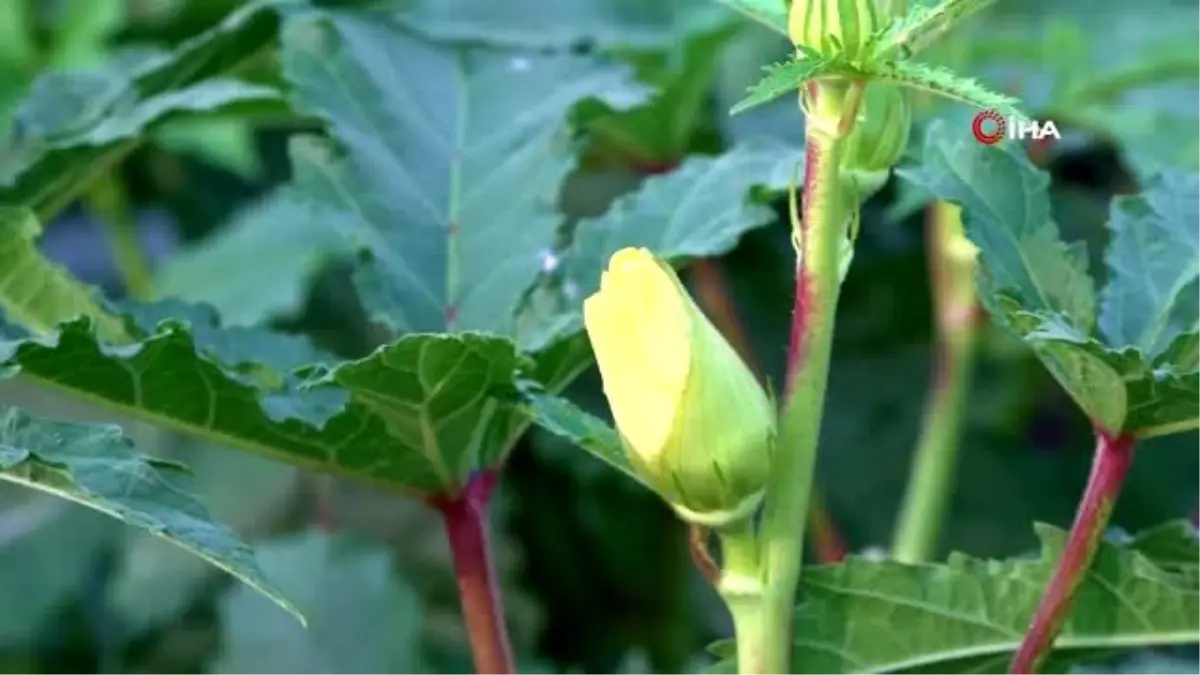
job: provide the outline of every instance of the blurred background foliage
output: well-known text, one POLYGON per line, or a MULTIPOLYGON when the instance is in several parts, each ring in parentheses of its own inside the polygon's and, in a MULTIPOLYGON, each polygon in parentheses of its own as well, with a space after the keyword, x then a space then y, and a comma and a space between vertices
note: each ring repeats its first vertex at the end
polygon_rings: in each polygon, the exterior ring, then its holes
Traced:
MULTIPOLYGON (((435 514, 422 505, 124 420, 17 380, 0 383, 0 400, 60 419, 120 421, 144 452, 185 460, 214 515, 257 545, 264 570, 309 613, 307 633, 285 613, 198 559, 147 535, 69 503, 0 485, 0 670, 9 672, 465 672, 470 667, 444 535, 435 514)), ((495 544, 518 658, 527 672, 687 672, 704 666, 703 645, 730 632, 721 604, 691 565, 683 528, 660 503, 587 455, 541 433, 531 431, 508 462, 495 512, 495 544)), ((273 195, 289 173, 285 144, 290 134, 316 129, 310 122, 287 117, 226 117, 165 123, 114 174, 129 196, 139 239, 151 262, 150 293, 213 303, 229 325, 264 323, 309 334, 338 354, 361 354, 377 340, 357 305, 339 257, 342 244, 273 195)), ((1068 135, 1044 160, 1053 175, 1057 218, 1068 239, 1086 239, 1099 256, 1109 198, 1155 166, 1197 164, 1196 5, 1165 2, 1007 0, 946 44, 937 58, 1022 97, 1038 117, 1058 119, 1068 135)), ((632 0, 417 0, 370 4, 401 13, 435 36, 621 52, 660 93, 651 108, 595 115, 585 161, 563 189, 562 209, 579 217, 603 212, 611 200, 690 153, 716 154, 738 141, 759 137, 802 138, 801 118, 789 100, 732 119, 725 113, 763 66, 787 54, 780 39, 711 2, 685 0, 649 5, 632 0)), ((870 203, 841 305, 818 481, 830 520, 847 550, 863 552, 887 545, 905 481, 931 371, 932 320, 920 196, 894 182, 870 203)), ((942 547, 982 556, 1020 555, 1034 546, 1033 520, 1067 526, 1086 477, 1092 437, 1084 419, 1027 350, 989 329, 977 367, 957 484, 942 547)), ((134 50, 166 49, 220 21, 240 0, 0 0, 0 119, 4 126, 38 74, 51 70, 116 68, 134 50)), ((775 383, 781 378, 792 291, 792 256, 781 202, 779 223, 752 233, 727 257, 695 268, 688 279, 702 296, 722 283, 750 342, 756 367, 775 383)), ((1146 443, 1119 504, 1114 523, 1129 530, 1196 513, 1197 437, 1187 433, 1146 443)), ((96 208, 80 203, 49 224, 41 245, 80 277, 118 296, 125 290, 96 208)), ((1196 654, 1186 648, 1101 666, 1107 672, 1195 672, 1196 654)), ((568 394, 598 414, 605 413, 596 375, 588 372, 568 394)), ((269 49, 248 77, 283 87, 269 49)), ((930 107, 925 117, 964 112, 930 107)))

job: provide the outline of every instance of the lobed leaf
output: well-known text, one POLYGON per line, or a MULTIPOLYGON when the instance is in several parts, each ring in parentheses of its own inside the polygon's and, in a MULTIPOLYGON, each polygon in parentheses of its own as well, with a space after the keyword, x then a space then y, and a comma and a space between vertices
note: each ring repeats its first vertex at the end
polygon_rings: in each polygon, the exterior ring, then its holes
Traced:
POLYGON ((1016 98, 994 92, 973 78, 961 76, 950 69, 908 61, 881 61, 859 64, 857 68, 860 74, 874 80, 893 83, 922 92, 975 107, 994 111, 1005 116, 1019 116, 1016 98))
POLYGON ((169 258, 155 273, 155 294, 161 298, 172 298, 215 306, 226 325, 249 326, 262 324, 271 319, 294 314, 302 308, 313 278, 333 257, 344 249, 344 243, 294 189, 285 187, 271 193, 238 212, 215 233, 169 258))
POLYGON ((17 111, 12 144, 0 156, 0 204, 28 206, 43 222, 60 212, 98 174, 109 168, 137 145, 147 130, 170 117, 190 113, 206 113, 236 105, 279 108, 279 94, 273 89, 228 78, 259 55, 274 40, 276 20, 274 2, 263 0, 250 3, 229 14, 220 24, 186 41, 169 52, 127 59, 98 70, 47 74, 38 79, 17 111))
POLYGON ((35 418, 13 407, 0 411, 0 479, 52 494, 106 514, 179 545, 233 575, 304 622, 303 614, 262 575, 252 549, 227 528, 213 521, 205 508, 186 490, 178 476, 182 467, 135 453, 131 442, 113 425, 85 425, 35 418))
POLYGON ((873 53, 880 59, 899 55, 907 57, 918 53, 935 43, 957 23, 991 5, 996 0, 943 0, 935 4, 920 4, 910 9, 906 15, 897 19, 872 39, 875 43, 873 53))
POLYGON ((1200 314, 1200 233, 1192 224, 1200 221, 1200 176, 1172 173, 1155 176, 1138 195, 1117 198, 1113 201, 1109 223, 1114 235, 1107 254, 1108 282, 1101 295, 1099 326, 1109 344, 1117 347, 1134 346, 1151 359, 1159 356, 1175 336, 1183 332, 1196 330, 1200 314))
MULTIPOLYGON (((1065 544, 1066 532, 1042 524, 1034 527, 1043 545, 1040 559, 982 560, 954 553, 947 563, 914 565, 852 557, 841 564, 807 569, 800 581, 804 602, 796 608, 794 673, 847 673, 934 672, 1005 673, 1065 544)), ((1072 663, 1138 647, 1200 642, 1200 599, 1195 572, 1200 553, 1194 531, 1183 521, 1160 526, 1125 545, 1102 543, 1048 663, 1045 672, 1065 672, 1072 663)), ((733 651, 732 643, 719 644, 715 650, 724 657, 733 651)), ((735 672, 728 660, 717 667, 720 672, 735 672)))
POLYGON ((777 216, 771 208, 750 196, 755 188, 781 190, 787 187, 794 166, 802 156, 802 150, 781 143, 763 141, 742 144, 717 157, 691 157, 672 173, 647 178, 638 191, 617 199, 604 215, 578 222, 574 240, 554 262, 563 292, 558 304, 549 303, 523 314, 519 343, 528 351, 541 352, 549 346, 582 330, 582 299, 598 289, 600 276, 613 253, 625 247, 646 247, 665 260, 682 264, 686 259, 719 255, 733 249, 744 232, 772 223, 777 216))
POLYGON ((541 270, 540 253, 552 246, 560 219, 556 205, 560 184, 575 164, 565 122, 580 100, 598 98, 615 109, 643 101, 648 92, 631 81, 629 69, 570 54, 545 54, 524 50, 503 51, 428 43, 391 22, 365 14, 327 12, 289 17, 284 32, 284 72, 294 87, 293 104, 325 120, 340 148, 310 140, 293 145, 296 182, 334 225, 365 251, 354 276, 364 303, 375 318, 398 332, 471 330, 509 333, 516 303, 541 270))
POLYGON ((1192 306, 1200 265, 1188 207, 1179 208, 1199 190, 1191 177, 1165 178, 1153 184, 1144 196, 1116 202, 1113 221, 1117 234, 1110 252, 1110 267, 1118 267, 1105 290, 1104 317, 1097 331, 1095 294, 1082 244, 1063 244, 1051 217, 1047 175, 1034 167, 1021 149, 1013 145, 986 148, 963 134, 952 134, 940 122, 928 130, 921 167, 902 169, 900 174, 938 198, 962 205, 967 236, 978 246, 981 269, 978 280, 981 300, 997 322, 1023 338, 1091 420, 1108 431, 1146 437, 1187 430, 1200 425, 1194 402, 1200 394, 1200 375, 1197 371, 1196 311, 1192 306), (1126 269, 1146 253, 1136 236, 1153 231, 1182 239, 1170 256, 1156 258, 1154 274, 1137 278, 1126 269), (1136 215, 1151 219, 1179 219, 1171 223, 1151 223, 1131 237, 1126 219, 1136 215), (1119 304, 1128 297, 1165 302, 1167 308, 1141 306, 1126 312, 1119 304), (1113 340, 1117 327, 1138 334, 1139 344, 1130 344, 1125 333, 1113 340), (1184 304, 1175 310, 1178 295, 1184 304))
MULTIPOLYGON (((280 460, 420 494, 454 492, 466 480, 482 437, 505 436, 512 423, 496 412, 505 398, 515 401, 516 351, 511 341, 477 334, 407 336, 361 359, 344 362, 332 368, 318 365, 325 357, 302 340, 257 329, 221 328, 214 313, 178 303, 128 306, 128 319, 141 329, 134 343, 114 347, 97 338, 87 319, 66 322, 56 333, 41 338, 0 332, 0 377, 22 374, 127 414, 233 447, 272 456, 280 460)), ((500 450, 478 451, 491 457, 500 450)))

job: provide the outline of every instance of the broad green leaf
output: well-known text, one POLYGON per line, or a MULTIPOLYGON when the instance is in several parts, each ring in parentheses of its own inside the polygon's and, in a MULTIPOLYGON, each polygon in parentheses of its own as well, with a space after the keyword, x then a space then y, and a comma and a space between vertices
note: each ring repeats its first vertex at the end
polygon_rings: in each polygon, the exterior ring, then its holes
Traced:
POLYGON ((275 37, 277 18, 271 2, 251 2, 226 17, 220 24, 178 45, 174 50, 109 65, 99 70, 47 74, 38 79, 17 112, 12 144, 0 156, 0 204, 28 206, 44 221, 69 204, 94 177, 109 169, 141 141, 145 132, 164 119, 188 113, 202 113, 238 106, 281 108, 277 91, 229 78, 259 56, 275 37))
POLYGON ((264 168, 257 144, 256 130, 250 120, 233 117, 214 118, 206 117, 177 119, 166 123, 157 129, 154 140, 166 150, 172 153, 196 157, 231 172, 248 181, 255 181, 262 178, 264 168))
MULTIPOLYGON (((1036 529, 1043 546, 1040 559, 982 560, 955 553, 946 564, 911 565, 852 557, 841 564, 807 569, 800 581, 805 602, 796 608, 794 673, 837 673, 940 672, 1003 673, 1019 644, 1066 541, 1066 532, 1040 524, 1036 529)), ((1073 662, 1107 656, 1112 652, 1150 646, 1194 644, 1200 640, 1200 596, 1194 571, 1199 553, 1195 534, 1187 524, 1179 521, 1156 530, 1126 546, 1102 543, 1044 672, 1064 672, 1073 662), (1165 548, 1171 552, 1165 560, 1155 559, 1165 548)), ((717 649, 726 656, 734 648, 727 643, 717 649)), ((727 661, 718 667, 724 672, 734 672, 727 661)))
MULTIPOLYGON (((250 453, 234 452, 210 444, 184 441, 185 446, 165 457, 190 467, 195 495, 207 505, 214 518, 227 525, 244 539, 253 540, 256 535, 277 526, 293 510, 299 472, 293 468, 250 453)), ((195 556, 156 537, 137 530, 131 530, 120 549, 118 571, 107 586, 109 607, 131 635, 168 625, 177 620, 190 608, 213 581, 215 570, 195 556)), ((264 565, 267 576, 277 583, 283 582, 278 575, 264 565)), ((295 602, 300 595, 285 587, 286 596, 295 602)))
MULTIPOLYGON (((937 122, 926 135, 922 166, 900 170, 900 174, 936 197, 962 205, 967 236, 978 246, 981 268, 978 280, 980 299, 996 320, 1030 344, 1047 368, 1091 420, 1108 431, 1146 437, 1195 428, 1200 423, 1194 403, 1200 395, 1200 375, 1196 367, 1195 309, 1166 310, 1170 327, 1156 328, 1151 352, 1122 340, 1114 342, 1095 325, 1096 301, 1083 244, 1064 245, 1050 216, 1049 176, 1032 166, 1023 150, 1013 145, 985 147, 937 122)), ((1118 232, 1113 255, 1123 255, 1138 245, 1120 234, 1130 226, 1122 220, 1124 208, 1144 214, 1151 202, 1164 211, 1155 217, 1188 219, 1157 226, 1169 233, 1191 231, 1190 213, 1169 206, 1189 200, 1198 192, 1192 179, 1179 178, 1160 180, 1140 202, 1119 201, 1114 218, 1118 232)), ((1198 263, 1195 244, 1183 242, 1190 252, 1157 259, 1154 279, 1169 279, 1194 297, 1198 263)), ((1135 293, 1138 282, 1119 272, 1110 281, 1118 294, 1135 293)), ((1158 314, 1159 308, 1141 308, 1158 314)), ((1195 241, 1194 235, 1180 235, 1195 241)))
POLYGON ((353 542, 344 537, 310 531, 289 539, 267 542, 258 546, 261 565, 294 599, 310 622, 302 629, 275 608, 239 588, 232 588, 220 601, 222 639, 220 651, 210 673, 332 673, 421 672, 421 608, 415 591, 395 577, 390 551, 353 542))
POLYGON ((786 0, 714 0, 733 9, 751 19, 783 36, 788 36, 788 5, 786 0))
POLYGON ((286 187, 268 195, 235 214, 223 227, 207 238, 175 254, 156 271, 155 291, 158 296, 209 304, 218 310, 225 324, 239 326, 260 325, 271 319, 295 314, 303 307, 313 278, 346 244, 291 188, 286 187))
POLYGON ((264 577, 251 548, 241 541, 226 527, 212 521, 206 509, 186 489, 179 477, 182 466, 155 460, 135 452, 130 441, 114 425, 86 425, 35 418, 13 407, 0 412, 0 479, 72 500, 166 539, 208 560, 265 596, 303 622, 303 615, 264 577))
POLYGON ((1151 358, 1156 358, 1178 333, 1196 330, 1200 307, 1200 232, 1192 225, 1200 220, 1200 180, 1195 175, 1174 173, 1157 176, 1138 195, 1118 198, 1113 202, 1109 224, 1114 234, 1106 257, 1109 274, 1107 284, 1101 295, 1100 327, 1109 343, 1116 347, 1134 346, 1151 358))
POLYGON ((287 462, 420 494, 455 492, 476 464, 501 452, 501 448, 480 444, 496 435, 507 439, 512 421, 502 414, 505 398, 515 403, 516 352, 509 340, 477 334, 407 336, 362 358, 329 367, 316 365, 324 358, 302 340, 257 329, 221 328, 215 316, 178 303, 130 306, 141 332, 134 344, 116 347, 97 341, 86 319, 64 323, 56 334, 40 338, 0 334, 0 375, 24 375, 129 415, 236 448, 264 454, 287 462))
POLYGON ((613 253, 625 247, 647 247, 664 259, 678 264, 694 258, 720 255, 733 249, 744 232, 769 224, 777 219, 774 210, 753 196, 754 189, 781 190, 787 186, 794 166, 802 159, 802 150, 780 143, 763 141, 742 144, 717 157, 690 157, 672 173, 647 178, 637 191, 616 200, 604 215, 578 222, 574 242, 553 261, 562 290, 557 302, 549 301, 522 315, 521 345, 530 351, 541 351, 556 341, 582 331, 582 299, 598 289, 600 276, 613 253))
POLYGON ((692 0, 659 0, 647 3, 642 0, 577 0, 568 4, 555 0, 517 0, 502 4, 469 0, 417 0, 403 4, 398 14, 400 20, 439 40, 460 41, 477 41, 509 47, 554 48, 569 48, 584 44, 605 49, 628 47, 643 48, 662 48, 695 31, 706 30, 727 19, 728 13, 712 2, 692 0))
POLYGON ((35 334, 50 333, 61 321, 83 317, 90 317, 96 322, 98 334, 108 341, 120 342, 125 338, 126 329, 120 320, 109 315, 93 289, 83 284, 61 266, 45 258, 35 243, 42 233, 41 224, 25 209, 0 207, 0 315, 35 334))
POLYGON ((630 82, 628 68, 601 64, 584 56, 516 51, 486 51, 476 47, 434 46, 379 17, 333 12, 289 17, 284 36, 285 73, 294 86, 292 100, 297 107, 326 121, 342 152, 310 139, 292 147, 297 185, 324 210, 330 223, 365 250, 355 278, 365 304, 374 317, 398 332, 484 330, 507 334, 516 303, 540 272, 540 252, 552 246, 561 219, 555 206, 561 182, 574 165, 566 121, 580 100, 598 98, 615 108, 642 102, 648 92, 630 82))

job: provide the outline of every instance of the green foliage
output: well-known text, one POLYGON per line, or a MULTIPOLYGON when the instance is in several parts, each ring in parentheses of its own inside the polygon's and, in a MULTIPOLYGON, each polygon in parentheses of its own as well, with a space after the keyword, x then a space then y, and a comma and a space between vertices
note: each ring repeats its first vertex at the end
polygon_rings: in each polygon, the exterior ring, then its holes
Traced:
POLYGON ((0 417, 0 479, 68 499, 155 534, 189 550, 235 576, 303 621, 301 613, 262 575, 252 550, 224 526, 213 522, 205 508, 181 486, 180 466, 134 453, 129 440, 114 426, 88 426, 35 418, 15 408, 6 408, 0 417))
MULTIPOLYGON (((801 582, 806 602, 797 608, 794 665, 797 673, 957 672, 1004 673, 1066 540, 1066 532, 1042 525, 1036 529, 1042 543, 1040 559, 1006 561, 982 560, 955 553, 945 564, 911 565, 853 557, 840 564, 807 570, 801 582)), ((1063 672, 1074 660, 1105 655, 1111 649, 1141 644, 1154 645, 1193 643, 1200 624, 1197 569, 1200 559, 1195 532, 1186 522, 1172 522, 1143 533, 1125 545, 1103 544, 1093 567, 1083 581, 1077 603, 1058 642, 1058 660, 1045 665, 1047 672, 1063 672)), ((718 645, 717 652, 728 655, 733 645, 718 645)))
POLYGON ((1110 273, 1099 309, 1083 243, 1064 244, 1051 217, 1047 175, 1033 167, 1024 154, 1014 147, 985 147, 938 124, 929 130, 920 167, 903 171, 903 175, 935 196, 962 205, 967 236, 979 247, 983 270, 979 285, 981 299, 998 322, 1030 344, 1049 370, 1093 422, 1110 432, 1145 437, 1194 429, 1199 422, 1193 402, 1200 396, 1200 374, 1197 370, 1197 311, 1194 307, 1198 283, 1197 242, 1191 226, 1193 196, 1200 190, 1193 176, 1169 175, 1150 182, 1141 196, 1117 200, 1109 223, 1116 233, 1108 255, 1110 273), (1154 231, 1174 254, 1156 256, 1153 270, 1147 268, 1144 238, 1154 231), (1126 298, 1136 298, 1152 304, 1130 304, 1126 298), (1138 264, 1145 273, 1133 273, 1138 264))
MULTIPOLYGON (((1194 508, 1200 244, 1195 233, 1198 163, 1194 6, 1120 3, 920 2, 871 38, 869 58, 788 54, 786 1, 476 0, 0 0, 0 453, 0 560, 0 668, 17 672, 464 672, 470 667, 455 577, 436 515, 420 502, 450 498, 502 470, 491 526, 522 672, 694 672, 705 666, 701 646, 728 634, 724 610, 690 567, 684 530, 631 473, 596 380, 579 310, 615 250, 643 245, 684 270, 683 277, 715 323, 744 322, 753 366, 770 385, 782 382, 796 266, 782 193, 804 153, 797 98, 804 82, 832 75, 887 81, 955 103, 1054 120, 1073 137, 1035 169, 1017 148, 979 148, 963 123, 934 125, 901 180, 868 199, 843 287, 818 474, 826 511, 852 551, 887 541, 934 364, 926 261, 916 220, 886 223, 879 213, 938 198, 960 203, 982 264, 978 288, 1000 331, 984 328, 944 547, 964 551, 939 564, 905 566, 863 555, 805 571, 798 616, 795 672, 1001 671, 1019 639, 1064 538, 1041 525, 1042 559, 1022 559, 1031 520, 1067 521, 1082 475, 1091 422, 1146 439, 1113 517, 1138 530, 1194 508), (92 209, 74 206, 100 176, 124 188, 155 271, 154 302, 117 301, 108 247, 90 239, 92 209), (736 128, 725 111, 767 62, 776 62, 736 108, 736 128), (183 245, 160 258, 147 239, 164 231, 183 245), (195 467, 187 492, 177 462, 195 467), (272 600, 309 618, 307 630, 272 600), (145 213, 171 214, 157 231, 145 213), (1114 144, 1120 161, 1095 151, 1114 144), (251 585, 232 585, 220 566, 251 585)), ((1196 536, 1183 525, 1169 524, 1104 547, 1050 664, 1061 671, 1141 648, 1198 642, 1196 536)))
POLYGON ((222 23, 163 54, 133 55, 101 70, 52 73, 38 79, 16 113, 13 132, 0 164, 0 203, 26 205, 42 220, 53 216, 73 200, 96 173, 108 169, 136 145, 142 133, 168 116, 219 111, 235 106, 278 110, 279 96, 275 90, 230 78, 271 44, 277 19, 269 2, 254 2, 229 15, 222 23))

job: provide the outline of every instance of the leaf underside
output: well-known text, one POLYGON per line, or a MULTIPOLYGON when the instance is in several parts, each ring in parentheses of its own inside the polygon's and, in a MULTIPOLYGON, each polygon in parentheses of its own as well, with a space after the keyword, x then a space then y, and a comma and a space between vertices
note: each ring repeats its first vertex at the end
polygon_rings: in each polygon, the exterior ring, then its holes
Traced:
POLYGON ((302 614, 265 578, 256 561, 253 550, 226 527, 214 521, 203 505, 186 489, 182 467, 137 454, 129 441, 115 425, 86 425, 35 418, 13 407, 0 410, 0 479, 62 497, 101 512, 170 541, 216 565, 304 621, 302 614))

